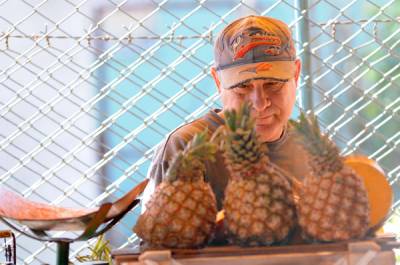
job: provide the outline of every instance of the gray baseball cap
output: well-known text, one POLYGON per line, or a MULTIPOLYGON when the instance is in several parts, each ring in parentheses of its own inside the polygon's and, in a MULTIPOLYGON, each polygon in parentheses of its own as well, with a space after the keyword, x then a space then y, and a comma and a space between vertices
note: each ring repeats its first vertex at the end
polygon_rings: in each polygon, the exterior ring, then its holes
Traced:
POLYGON ((296 68, 295 62, 296 58, 296 51, 289 27, 282 21, 269 17, 252 15, 236 20, 223 29, 215 42, 214 49, 215 67, 219 76, 221 83, 224 88, 231 88, 242 82, 253 79, 262 78, 271 78, 285 81, 295 76, 296 68))

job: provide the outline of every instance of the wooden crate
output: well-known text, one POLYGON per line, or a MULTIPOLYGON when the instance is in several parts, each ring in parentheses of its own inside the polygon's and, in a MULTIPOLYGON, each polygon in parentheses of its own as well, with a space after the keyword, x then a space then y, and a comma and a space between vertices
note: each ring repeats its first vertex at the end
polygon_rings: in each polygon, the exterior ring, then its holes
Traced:
POLYGON ((287 265, 291 264, 302 265, 388 265, 395 265, 395 257, 393 249, 400 246, 398 242, 393 238, 380 238, 361 241, 356 241, 337 243, 282 246, 260 247, 244 248, 235 246, 217 247, 209 247, 201 249, 163 250, 149 250, 141 253, 138 249, 121 249, 113 251, 112 255, 116 265, 132 265, 136 264, 161 265, 198 265, 202 264, 217 265, 237 265, 241 264, 258 265, 287 265))

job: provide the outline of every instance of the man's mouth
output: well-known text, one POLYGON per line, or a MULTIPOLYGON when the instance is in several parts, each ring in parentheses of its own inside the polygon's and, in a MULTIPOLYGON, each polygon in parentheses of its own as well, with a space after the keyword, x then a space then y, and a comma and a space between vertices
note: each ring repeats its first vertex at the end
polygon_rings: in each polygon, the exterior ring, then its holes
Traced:
POLYGON ((273 123, 274 119, 274 115, 270 115, 268 116, 267 116, 256 118, 256 126, 269 125, 272 123, 273 123))

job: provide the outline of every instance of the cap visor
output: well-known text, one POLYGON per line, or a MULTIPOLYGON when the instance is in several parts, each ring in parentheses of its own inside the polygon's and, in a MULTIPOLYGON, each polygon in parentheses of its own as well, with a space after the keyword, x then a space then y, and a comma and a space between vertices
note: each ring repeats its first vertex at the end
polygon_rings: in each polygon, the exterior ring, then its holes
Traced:
POLYGON ((218 71, 219 77, 223 88, 229 88, 233 87, 238 84, 248 80, 260 78, 270 78, 277 79, 288 80, 294 77, 296 70, 296 66, 294 61, 273 61, 271 62, 262 62, 237 66, 232 67, 218 71))

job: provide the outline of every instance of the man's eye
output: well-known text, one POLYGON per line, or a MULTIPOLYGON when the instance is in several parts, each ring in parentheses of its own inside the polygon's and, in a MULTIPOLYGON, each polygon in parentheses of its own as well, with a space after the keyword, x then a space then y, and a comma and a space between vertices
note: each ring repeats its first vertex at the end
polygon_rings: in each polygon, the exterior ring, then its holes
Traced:
POLYGON ((249 85, 243 84, 241 85, 240 85, 236 88, 243 89, 249 89, 249 85))
POLYGON ((243 95, 248 93, 249 91, 249 86, 245 86, 241 85, 242 86, 238 86, 234 88, 233 87, 233 92, 235 92, 235 93, 243 95))
POLYGON ((285 83, 283 82, 270 82, 265 84, 264 83, 264 87, 270 91, 273 92, 280 92, 282 89, 285 83))

